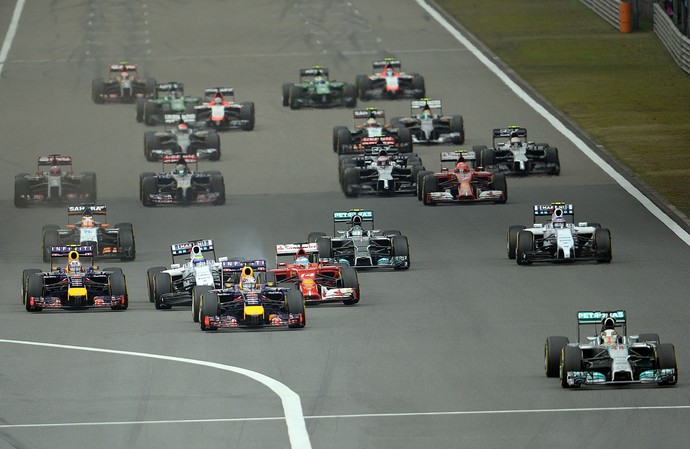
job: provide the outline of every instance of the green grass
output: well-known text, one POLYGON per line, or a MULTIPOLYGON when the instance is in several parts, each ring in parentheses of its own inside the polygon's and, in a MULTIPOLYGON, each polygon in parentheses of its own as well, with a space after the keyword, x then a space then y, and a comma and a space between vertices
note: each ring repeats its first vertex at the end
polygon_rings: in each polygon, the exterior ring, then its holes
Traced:
POLYGON ((641 31, 625 34, 613 28, 577 0, 436 0, 438 4, 478 38, 545 98, 565 114, 640 178, 686 215, 690 216, 690 78, 678 67, 652 31, 650 23, 641 23, 641 31))

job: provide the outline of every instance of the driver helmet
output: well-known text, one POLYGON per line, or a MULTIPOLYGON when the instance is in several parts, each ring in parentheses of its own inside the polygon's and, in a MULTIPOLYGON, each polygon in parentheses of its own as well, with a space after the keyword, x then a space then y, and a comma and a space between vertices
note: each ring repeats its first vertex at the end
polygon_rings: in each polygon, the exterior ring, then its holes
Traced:
POLYGON ((378 125, 378 123, 374 117, 371 117, 367 119, 366 125, 369 127, 379 126, 378 125))
POLYGON ((605 329, 602 335, 602 340, 605 345, 614 345, 617 341, 618 336, 615 330, 613 329, 605 329))
POLYGON ((173 90, 171 92, 170 90, 169 97, 171 99, 176 99, 177 97, 177 91, 173 90))
POLYGON ((430 108, 427 107, 423 109, 422 114, 422 119, 429 119, 434 117, 430 108))
POLYGON ((243 290, 251 290, 255 288, 256 284, 256 279, 252 276, 243 276, 240 281, 240 288, 243 290))
POLYGON ((89 213, 86 213, 82 215, 81 220, 81 227, 88 228, 94 227, 95 223, 93 216, 89 213))
POLYGON ((513 136, 512 138, 511 136, 510 143, 512 145, 520 145, 522 142, 521 138, 517 137, 518 136, 513 136))
POLYGON ((377 166, 386 166, 390 165, 390 160, 388 156, 384 155, 379 155, 376 162, 377 166))
POLYGON ((192 259, 193 265, 196 265, 205 263, 206 261, 203 255, 204 254, 198 253, 196 255, 195 253, 192 259))
POLYGON ((468 164, 463 161, 464 162, 459 162, 456 164, 455 171, 458 173, 467 173, 469 172, 469 168, 468 164))
POLYGON ((392 76, 394 75, 394 71, 392 67, 391 66, 387 66, 385 72, 386 76, 392 76))
POLYGON ((127 71, 123 71, 122 73, 121 71, 121 76, 123 80, 127 80, 129 76, 129 73, 127 71))
POLYGON ((178 163, 176 166, 175 170, 175 174, 182 175, 184 175, 189 173, 189 170, 186 164, 182 163, 178 163))
POLYGON ((302 267, 303 268, 307 268, 309 265, 309 259, 305 256, 304 255, 297 257, 295 260, 295 264, 302 267))
POLYGON ((223 98, 221 96, 218 96, 214 97, 214 104, 219 105, 221 105, 223 102, 223 98))
POLYGON ((315 76, 314 80, 315 84, 320 84, 318 85, 325 84, 325 80, 323 76, 317 75, 319 76, 315 76))
POLYGON ((54 176, 58 176, 61 175, 61 170, 60 166, 55 165, 50 167, 50 175, 54 176))
POLYGON ((566 226, 566 222, 564 218, 562 217, 557 217, 553 219, 553 227, 556 228, 565 228, 566 226))
POLYGON ((189 132, 189 128, 187 124, 183 122, 180 122, 177 127, 178 131, 183 133, 187 133, 189 132))
POLYGON ((76 260, 72 260, 68 263, 67 270, 69 272, 74 273, 78 273, 82 272, 82 266, 79 260, 75 259, 76 260))

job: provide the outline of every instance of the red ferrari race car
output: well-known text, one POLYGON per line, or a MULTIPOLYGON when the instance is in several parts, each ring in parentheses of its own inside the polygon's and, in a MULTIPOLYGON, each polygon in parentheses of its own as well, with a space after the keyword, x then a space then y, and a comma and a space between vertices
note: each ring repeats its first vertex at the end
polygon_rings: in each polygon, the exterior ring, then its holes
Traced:
POLYGON ((302 243, 282 244, 276 245, 276 262, 277 268, 270 270, 274 277, 277 284, 284 284, 288 283, 298 285, 301 292, 307 304, 314 304, 336 302, 341 302, 346 305, 352 305, 358 303, 360 298, 360 291, 357 273, 353 267, 323 262, 318 262, 318 244, 314 243, 302 243), (292 263, 279 262, 279 258, 291 257, 292 263))
POLYGON ((456 166, 452 170, 442 165, 440 172, 435 173, 428 171, 422 171, 418 173, 417 184, 417 191, 418 199, 422 201, 424 205, 435 205, 439 203, 466 203, 483 202, 506 203, 508 195, 506 176, 502 173, 495 173, 484 171, 483 167, 477 167, 474 152, 467 152, 460 150, 458 151, 441 153, 441 162, 454 162, 456 166))

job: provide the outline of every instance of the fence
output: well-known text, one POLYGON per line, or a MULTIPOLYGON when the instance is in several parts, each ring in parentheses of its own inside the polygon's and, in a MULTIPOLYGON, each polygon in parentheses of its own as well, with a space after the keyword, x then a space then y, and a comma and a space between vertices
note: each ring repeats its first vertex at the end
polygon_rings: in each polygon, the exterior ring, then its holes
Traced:
POLYGON ((676 62, 686 73, 690 74, 690 40, 681 33, 659 4, 654 4, 654 31, 657 36, 676 62))
POLYGON ((584 4, 595 12, 615 28, 618 29, 620 25, 619 0, 579 0, 584 4))

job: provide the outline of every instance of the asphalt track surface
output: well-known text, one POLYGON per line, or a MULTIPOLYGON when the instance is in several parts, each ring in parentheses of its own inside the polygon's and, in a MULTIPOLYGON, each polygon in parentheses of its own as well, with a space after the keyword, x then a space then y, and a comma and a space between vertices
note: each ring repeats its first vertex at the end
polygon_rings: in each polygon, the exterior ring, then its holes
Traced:
MULTIPOLYGON (((0 82, 0 228, 0 448, 185 448, 189 447, 286 448, 291 445, 280 397, 252 377, 213 368, 210 363, 249 370, 272 378, 299 395, 308 437, 302 448, 537 448, 682 447, 689 438, 690 400, 684 369, 688 364, 688 247, 555 129, 520 100, 412 0, 215 2, 69 1, 26 3, 0 82), (368 72, 372 60, 388 56, 401 58, 405 70, 424 74, 428 95, 443 100, 445 112, 464 114, 468 146, 488 143, 491 128, 516 123, 526 127, 533 138, 559 147, 563 172, 557 177, 510 178, 508 204, 429 208, 410 197, 345 199, 337 182, 336 157, 331 150, 331 126, 352 124, 349 109, 290 111, 280 103, 280 84, 295 80, 299 68, 319 64, 330 68, 332 77, 353 82, 356 74, 368 72), (303 240, 309 231, 331 231, 331 211, 355 207, 374 209, 377 228, 399 229, 409 237, 413 267, 407 272, 360 272, 363 300, 356 306, 309 307, 307 328, 299 331, 265 331, 203 334, 191 321, 189 310, 156 311, 145 296, 145 269, 169 262, 169 243, 200 237, 214 238, 220 255, 273 258, 274 244, 303 240), (35 157, 53 152, 72 153, 76 169, 97 171, 99 200, 109 206, 108 222, 132 221, 136 232, 137 260, 120 264, 129 280, 130 306, 126 312, 25 312, 19 297, 21 269, 46 267, 40 258, 42 224, 65 224, 65 208, 15 209, 12 203, 14 173, 35 171, 35 157), (126 58, 160 81, 181 80, 192 95, 208 86, 233 85, 238 99, 256 102, 256 130, 222 134, 222 161, 204 166, 223 172, 229 200, 225 206, 146 209, 138 201, 138 174, 159 167, 145 160, 142 150, 143 125, 135 122, 133 105, 93 105, 90 96, 91 79, 105 74, 106 65, 126 58), (627 309, 632 333, 659 332, 662 341, 676 343, 681 377, 677 387, 603 388, 567 391, 543 374, 543 342, 548 335, 575 335, 577 310, 627 309), (593 264, 520 267, 505 257, 505 231, 510 224, 530 224, 532 204, 557 200, 574 202, 578 219, 601 222, 613 232, 614 260, 610 265, 593 264), (126 352, 130 354, 17 344, 34 342, 126 352)), ((385 109, 389 117, 407 114, 408 101, 366 102, 385 109)), ((437 168, 439 148, 416 147, 428 168, 437 168)), ((0 3, 2 35, 10 24, 14 2, 0 3)))

